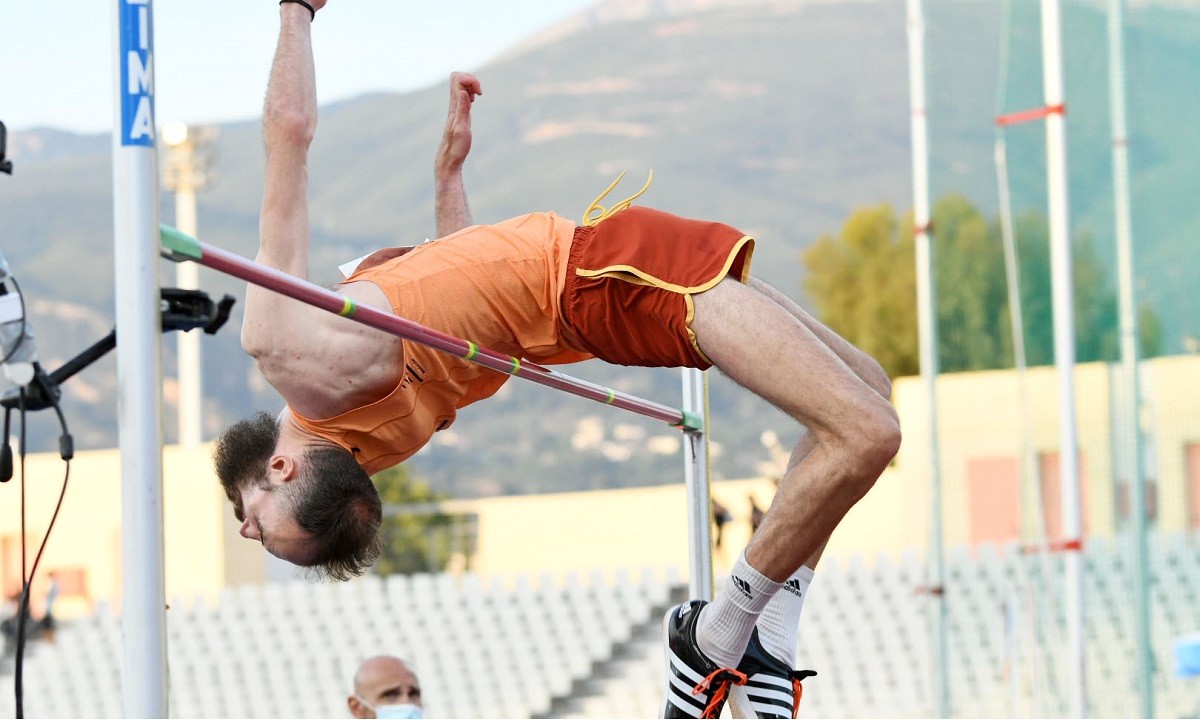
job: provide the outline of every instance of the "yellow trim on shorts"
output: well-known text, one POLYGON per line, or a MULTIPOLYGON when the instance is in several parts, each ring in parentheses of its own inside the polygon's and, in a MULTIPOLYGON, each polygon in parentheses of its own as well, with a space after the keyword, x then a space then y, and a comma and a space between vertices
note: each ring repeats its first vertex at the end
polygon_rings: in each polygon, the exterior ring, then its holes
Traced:
POLYGON ((710 365, 714 365, 711 359, 703 352, 698 343, 698 339, 691 327, 695 312, 693 297, 689 294, 684 295, 687 310, 685 320, 685 327, 689 341, 696 352, 704 361, 710 365))
MULTIPOLYGON (((720 272, 713 278, 700 285, 687 287, 667 282, 631 265, 615 265, 595 270, 575 269, 576 276, 590 278, 612 278, 638 285, 652 286, 681 294, 701 293, 711 288, 727 275, 735 259, 744 246, 753 240, 750 236, 743 236, 731 250, 720 272)), ((747 281, 753 246, 751 246, 744 263, 741 276, 736 279, 743 283, 747 281)))

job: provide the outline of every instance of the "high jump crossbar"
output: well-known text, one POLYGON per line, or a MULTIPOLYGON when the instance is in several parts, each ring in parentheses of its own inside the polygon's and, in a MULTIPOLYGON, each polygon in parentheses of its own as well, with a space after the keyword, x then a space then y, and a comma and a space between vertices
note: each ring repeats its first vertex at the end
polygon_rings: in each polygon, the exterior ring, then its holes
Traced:
POLYGON ((665 422, 686 432, 703 432, 702 413, 674 408, 630 395, 491 350, 398 316, 357 304, 352 298, 205 243, 165 224, 160 227, 162 257, 178 262, 190 261, 388 333, 447 353, 493 370, 665 422))

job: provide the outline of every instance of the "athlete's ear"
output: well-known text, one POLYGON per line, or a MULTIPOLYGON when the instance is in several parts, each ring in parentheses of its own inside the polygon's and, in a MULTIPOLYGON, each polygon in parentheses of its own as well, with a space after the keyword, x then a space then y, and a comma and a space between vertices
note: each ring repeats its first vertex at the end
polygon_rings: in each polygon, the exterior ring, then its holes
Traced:
POLYGON ((281 485, 296 479, 299 475, 299 464, 294 456, 285 454, 276 454, 271 457, 268 464, 267 473, 268 483, 272 485, 281 485))

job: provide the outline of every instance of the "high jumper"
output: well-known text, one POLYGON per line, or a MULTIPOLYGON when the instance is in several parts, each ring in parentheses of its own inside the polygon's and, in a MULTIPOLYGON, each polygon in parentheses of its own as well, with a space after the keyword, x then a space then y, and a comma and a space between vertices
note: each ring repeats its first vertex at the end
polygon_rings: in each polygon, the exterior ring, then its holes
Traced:
MULTIPOLYGON (((399 317, 540 366, 596 359, 627 366, 717 368, 740 385, 781 409, 805 428, 765 518, 712 603, 694 600, 672 608, 665 618, 669 678, 663 710, 667 717, 717 716, 729 696, 740 715, 791 717, 798 699, 795 628, 813 570, 831 534, 846 513, 869 490, 899 449, 900 427, 890 399, 890 382, 878 363, 809 315, 786 295, 749 275, 754 240, 726 224, 688 219, 626 203, 586 216, 582 226, 549 212, 534 212, 491 225, 472 225, 463 182, 463 165, 471 146, 471 104, 483 89, 472 75, 455 75, 445 133, 436 163, 438 240, 412 248, 387 248, 367 257, 336 290, 359 307, 399 317)), ((493 395, 510 376, 252 284, 247 289, 241 344, 288 405, 277 418, 265 414, 233 425, 219 438, 214 454, 217 472, 247 537, 282 559, 343 579, 363 572, 380 554, 381 501, 369 475, 405 461, 454 420, 459 409, 493 395)), ((284 0, 262 121, 267 161, 257 263, 298 278, 307 278, 310 238, 307 156, 318 123, 311 27, 328 0, 284 0)))

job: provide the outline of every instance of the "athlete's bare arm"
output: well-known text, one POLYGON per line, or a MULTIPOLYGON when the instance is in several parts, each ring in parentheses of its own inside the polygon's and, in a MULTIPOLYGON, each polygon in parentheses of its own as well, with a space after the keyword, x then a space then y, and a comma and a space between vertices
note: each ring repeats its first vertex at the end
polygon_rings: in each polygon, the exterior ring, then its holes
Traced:
POLYGON ((468 73, 456 72, 451 75, 449 108, 443 136, 435 162, 435 175, 436 191, 435 208, 438 238, 447 235, 473 224, 465 192, 462 175, 463 165, 471 147, 471 108, 475 97, 482 94, 480 82, 475 76, 468 73))
MULTIPOLYGON (((294 3, 280 5, 281 19, 280 36, 273 63, 264 107, 263 132, 266 155, 264 196, 260 220, 260 243, 256 261, 301 278, 307 278, 310 235, 308 200, 307 152, 316 128, 316 94, 310 34, 311 24, 307 9, 294 3)), ((268 359, 288 346, 289 340, 307 321, 305 306, 251 284, 248 289, 241 337, 244 350, 254 357, 268 359)))
MULTIPOLYGON (((377 398, 395 384, 396 368, 385 360, 394 357, 395 338, 253 285, 248 286, 241 338, 244 350, 256 359, 261 371, 292 408, 309 417, 326 417, 377 398)), ((317 126, 317 102, 311 40, 312 19, 308 9, 297 3, 282 3, 280 35, 271 71, 264 108, 263 131, 266 153, 265 182, 257 261, 297 277, 307 278, 311 232, 309 219, 307 154, 317 126)), ((368 283, 353 283, 340 289, 361 303, 387 309, 387 301, 377 287, 368 283)), ((326 1, 312 2, 319 11, 326 1)))

